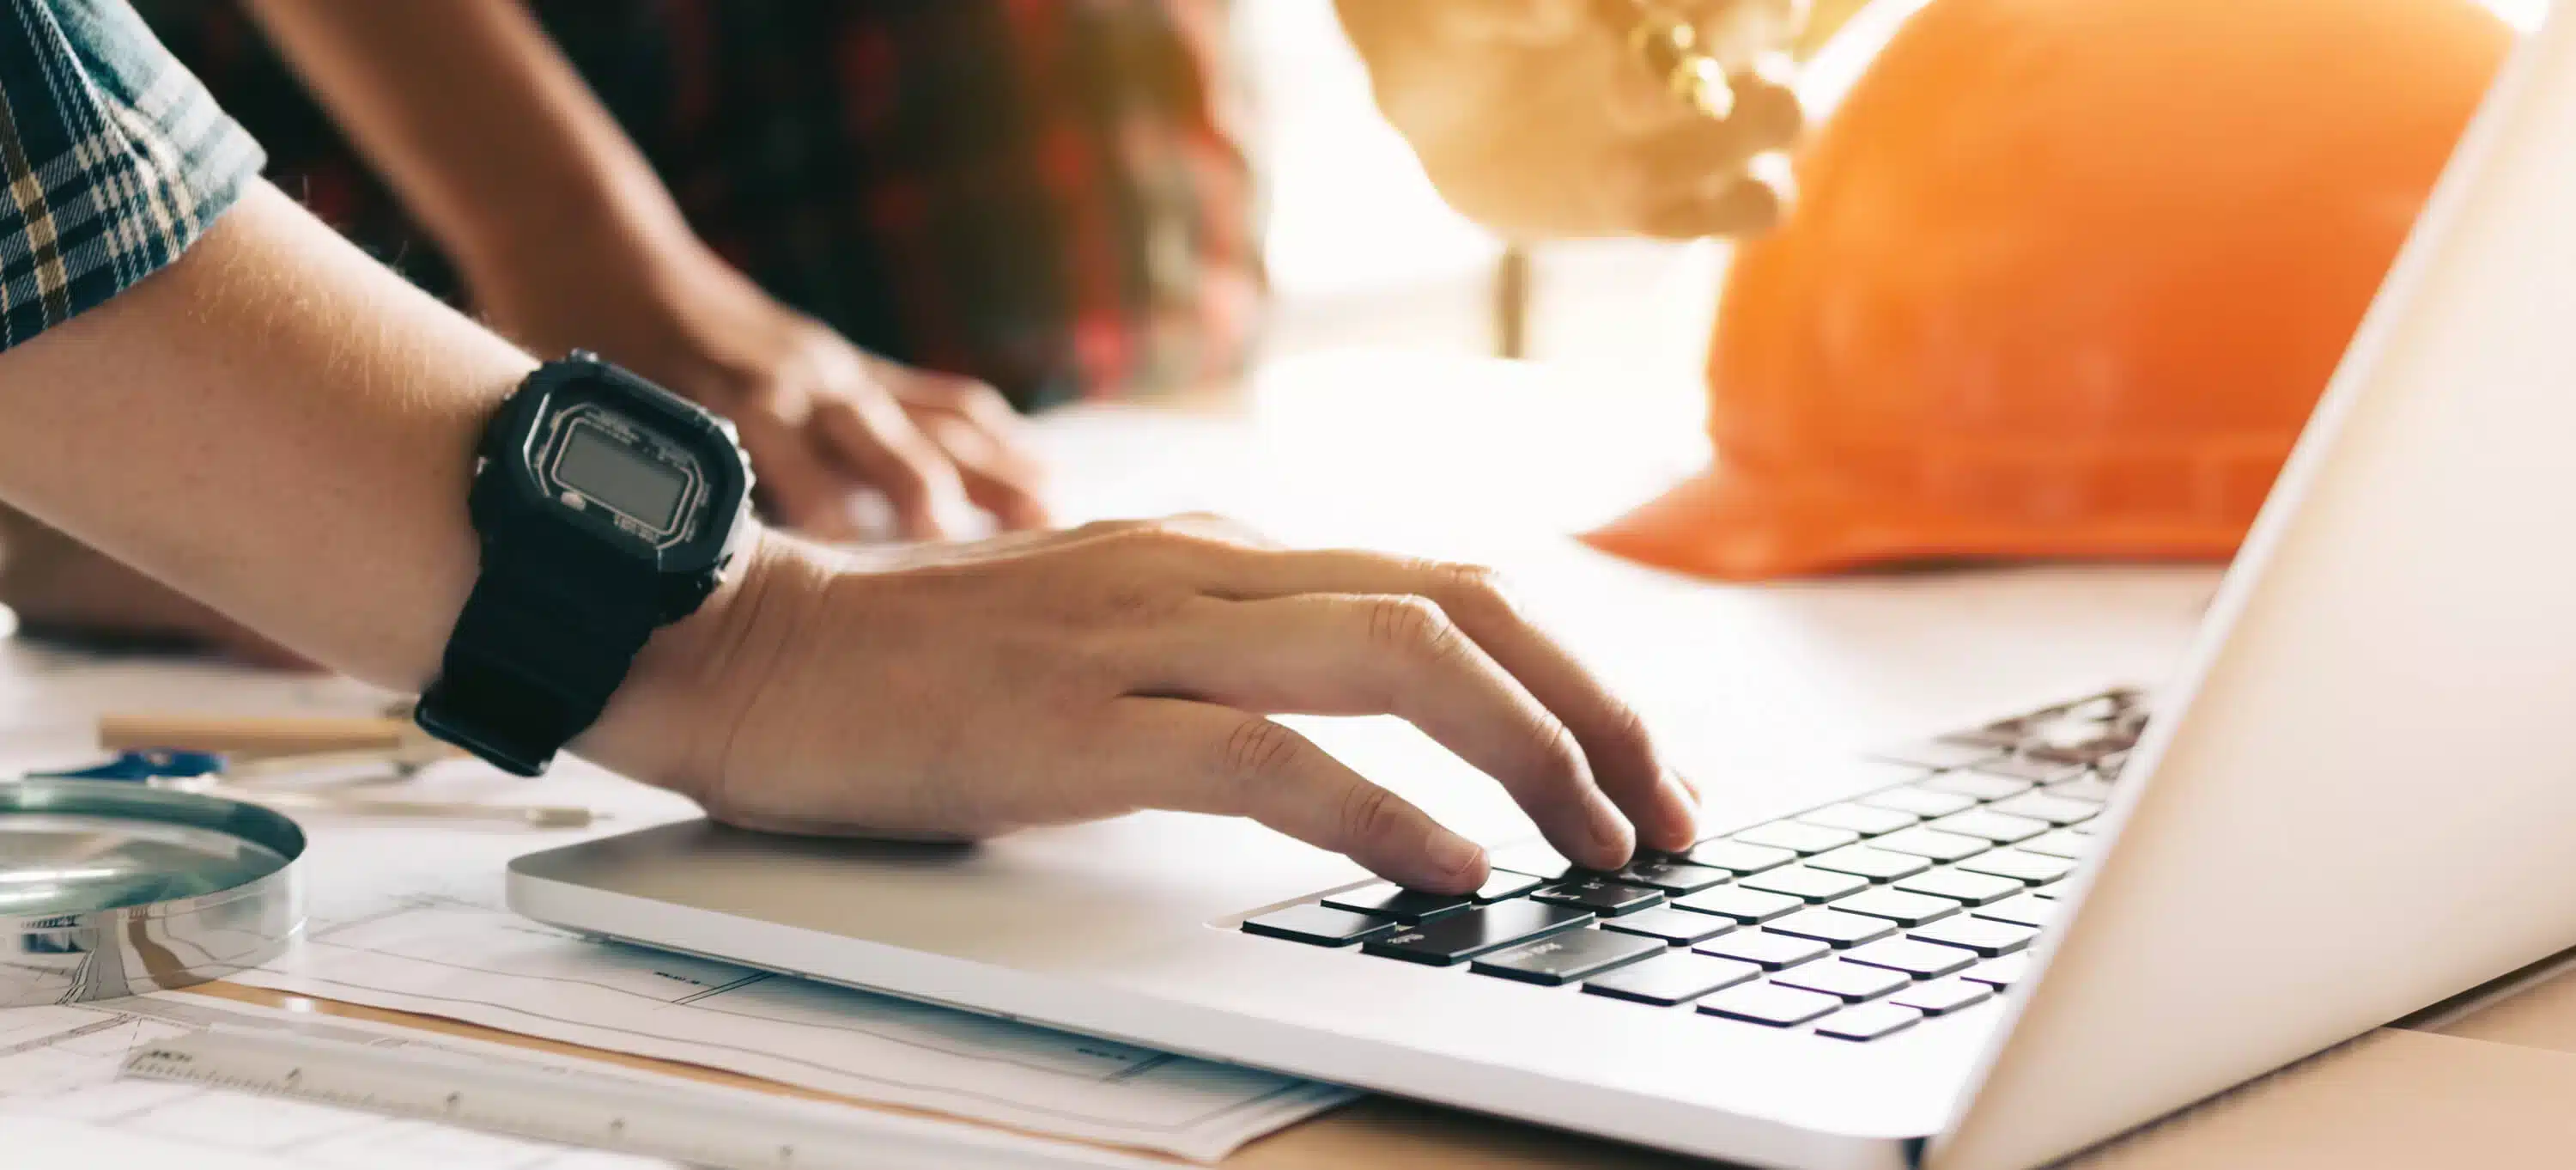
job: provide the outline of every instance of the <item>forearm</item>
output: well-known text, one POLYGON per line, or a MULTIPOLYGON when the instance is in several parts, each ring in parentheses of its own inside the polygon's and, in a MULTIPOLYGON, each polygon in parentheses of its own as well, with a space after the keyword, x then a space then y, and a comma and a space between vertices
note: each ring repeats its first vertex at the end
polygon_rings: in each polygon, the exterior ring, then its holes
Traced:
POLYGON ((488 287, 498 273, 558 253, 645 255, 652 250, 613 245, 690 239, 684 221, 653 170, 518 0, 465 0, 351 3, 346 0, 249 0, 257 19, 332 115, 477 287, 488 287))
POLYGON ((521 352, 387 272, 265 184, 258 184, 182 258, 113 300, 0 356, 0 498, 222 610, 306 656, 383 685, 412 690, 428 678, 477 569, 477 550, 464 505, 474 444, 487 417, 532 364, 521 352))

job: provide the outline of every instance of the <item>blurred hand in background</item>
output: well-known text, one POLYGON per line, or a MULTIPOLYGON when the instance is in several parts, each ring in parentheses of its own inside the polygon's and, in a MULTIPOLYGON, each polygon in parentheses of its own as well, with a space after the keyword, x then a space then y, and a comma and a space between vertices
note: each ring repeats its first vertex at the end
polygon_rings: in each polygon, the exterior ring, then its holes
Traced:
MULTIPOLYGON (((453 261, 476 308, 509 338, 546 357, 585 347, 734 420, 759 473, 759 502, 776 521, 826 540, 862 537, 857 504, 874 492, 890 506, 897 536, 920 540, 959 535, 971 500, 1004 528, 1039 527, 1048 521, 1013 415, 996 390, 974 378, 925 372, 862 350, 837 331, 771 294, 702 239, 651 162, 525 4, 510 0, 431 5, 353 5, 324 0, 253 0, 249 9, 335 122, 453 261)), ((780 133, 786 110, 733 128, 746 136, 780 133)), ((652 17, 646 6, 617 6, 638 21, 652 17)))
POLYGON ((866 536, 856 504, 871 492, 883 496, 896 537, 917 540, 969 535, 971 504, 1005 530, 1045 527, 1050 517, 1039 495, 1041 468, 1023 446, 1022 421, 994 388, 974 378, 919 369, 865 351, 813 317, 782 303, 686 233, 618 234, 591 240, 571 232, 474 275, 474 300, 497 330, 540 355, 559 355, 575 347, 592 350, 735 421, 758 474, 757 492, 765 514, 782 525, 824 540, 852 541, 866 536))
POLYGON ((1787 195, 1785 171, 1761 160, 1795 141, 1803 119, 1788 82, 1789 49, 1804 19, 1804 0, 1336 0, 1343 26, 1368 65, 1380 109, 1411 144, 1439 193, 1459 212, 1510 238, 1633 235, 1681 238, 1758 232, 1777 220, 1787 195), (1674 93, 1633 44, 1638 25, 1663 14, 1694 26, 1699 46, 1725 67, 1734 99, 1724 118, 1711 117, 1674 93))

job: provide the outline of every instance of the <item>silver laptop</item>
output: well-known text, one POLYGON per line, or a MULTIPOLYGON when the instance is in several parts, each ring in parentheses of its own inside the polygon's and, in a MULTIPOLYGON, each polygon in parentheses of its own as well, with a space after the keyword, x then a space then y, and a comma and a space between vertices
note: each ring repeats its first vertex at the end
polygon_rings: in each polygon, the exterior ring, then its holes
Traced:
POLYGON ((2576 16, 2561 14, 2524 43, 2470 130, 2219 594, 2186 672, 2162 687, 2152 721, 2139 694, 2101 694, 1891 751, 1842 801, 1606 875, 1573 873, 1541 847, 1498 850, 1496 880, 1472 899, 1430 898, 1349 880, 1349 864, 1237 821, 1150 814, 957 848, 786 840, 686 822, 521 858, 510 870, 510 903, 527 916, 586 932, 1762 1167, 2020 1168, 2057 1158, 2576 944, 2576 530, 2576 16))

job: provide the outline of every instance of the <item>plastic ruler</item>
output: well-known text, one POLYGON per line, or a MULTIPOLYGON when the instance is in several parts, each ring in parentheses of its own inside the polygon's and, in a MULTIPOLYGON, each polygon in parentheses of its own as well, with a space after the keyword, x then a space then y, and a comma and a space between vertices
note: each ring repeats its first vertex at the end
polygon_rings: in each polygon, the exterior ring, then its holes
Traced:
POLYGON ((665 1077, 624 1076, 477 1058, 467 1054, 359 1044, 297 1035, 213 1029, 137 1046, 124 1059, 122 1075, 263 1094, 575 1146, 622 1152, 732 1170, 793 1170, 826 1167, 936 1167, 969 1170, 1169 1170, 1170 1162, 962 1124, 780 1097, 665 1077))

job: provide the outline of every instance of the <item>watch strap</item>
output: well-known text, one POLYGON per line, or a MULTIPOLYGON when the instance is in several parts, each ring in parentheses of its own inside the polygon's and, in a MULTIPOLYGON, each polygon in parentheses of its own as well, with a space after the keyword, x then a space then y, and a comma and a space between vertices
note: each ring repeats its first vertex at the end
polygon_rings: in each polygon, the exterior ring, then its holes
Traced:
POLYGON ((579 564, 550 557, 545 564, 505 560, 486 542, 483 571, 460 614, 445 651, 440 675, 421 695, 414 716, 426 732, 467 749, 505 771, 531 776, 543 773, 559 748, 593 724, 660 621, 652 597, 616 598, 609 592, 620 578, 614 573, 584 572, 579 564))

